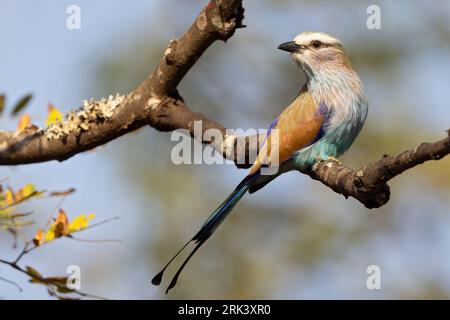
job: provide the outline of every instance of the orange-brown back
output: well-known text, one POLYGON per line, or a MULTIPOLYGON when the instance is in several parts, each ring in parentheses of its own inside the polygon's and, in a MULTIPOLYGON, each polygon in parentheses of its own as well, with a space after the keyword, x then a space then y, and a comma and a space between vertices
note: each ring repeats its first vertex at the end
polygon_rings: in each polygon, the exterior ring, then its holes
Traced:
POLYGON ((271 131, 264 146, 259 153, 257 158, 250 170, 250 175, 255 173, 260 169, 263 164, 272 165, 280 164, 289 159, 293 153, 311 144, 317 138, 325 119, 325 115, 320 112, 320 108, 315 102, 312 96, 306 90, 302 90, 298 97, 285 109, 279 117, 277 123, 271 131), (278 148, 278 161, 270 158, 277 155, 278 148), (276 140, 275 129, 278 133, 278 144, 276 140))

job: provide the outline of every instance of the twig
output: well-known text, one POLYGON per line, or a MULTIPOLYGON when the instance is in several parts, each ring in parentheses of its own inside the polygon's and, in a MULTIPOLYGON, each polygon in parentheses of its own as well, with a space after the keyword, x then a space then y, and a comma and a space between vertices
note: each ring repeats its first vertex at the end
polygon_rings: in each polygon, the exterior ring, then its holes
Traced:
MULTIPOLYGON (((89 130, 73 131, 62 139, 47 139, 45 130, 25 130, 20 134, 13 132, 0 132, 0 165, 13 165, 34 163, 52 160, 63 161, 79 153, 106 143, 147 124, 161 131, 171 131, 177 129, 186 129, 192 137, 204 143, 212 143, 203 139, 203 132, 212 128, 220 130, 226 139, 226 128, 219 123, 189 109, 177 90, 177 86, 190 69, 214 41, 220 40, 227 41, 237 29, 243 27, 244 10, 242 6, 242 0, 211 0, 207 6, 203 9, 187 32, 181 37, 170 42, 159 64, 146 80, 137 88, 128 94, 115 109, 111 118, 103 121, 89 123, 89 130), (194 132, 193 121, 202 121, 202 132, 198 133, 194 132)), ((302 171, 314 179, 320 181, 335 191, 347 197, 353 197, 369 208, 376 208, 385 204, 390 199, 390 191, 386 182, 404 171, 429 160, 440 160, 450 152, 449 137, 431 144, 423 144, 416 148, 394 157, 389 157, 367 165, 356 171, 338 164, 326 161, 317 163, 314 167, 302 171), (430 152, 435 152, 431 157, 425 156, 430 152)), ((213 146, 226 157, 235 161, 239 167, 248 167, 250 163, 239 164, 237 153, 227 153, 225 145, 213 146)), ((242 143, 247 155, 250 151, 249 138, 243 142, 233 137, 231 144, 242 143)))
POLYGON ((19 284, 13 281, 0 276, 0 280, 4 282, 8 283, 14 286, 18 289, 19 292, 23 292, 23 290, 19 284))
MULTIPOLYGON (((47 279, 43 277, 41 277, 33 273, 29 272, 18 265, 17 263, 8 261, 6 260, 0 259, 0 263, 1 263, 5 264, 18 271, 36 280, 40 283, 43 284, 48 283, 53 286, 54 286, 59 289, 67 290, 67 287, 61 285, 57 283, 51 282, 47 279)), ((90 294, 80 291, 76 289, 71 289, 71 293, 74 293, 80 295, 78 296, 86 297, 103 300, 107 300, 108 299, 102 297, 90 294)))

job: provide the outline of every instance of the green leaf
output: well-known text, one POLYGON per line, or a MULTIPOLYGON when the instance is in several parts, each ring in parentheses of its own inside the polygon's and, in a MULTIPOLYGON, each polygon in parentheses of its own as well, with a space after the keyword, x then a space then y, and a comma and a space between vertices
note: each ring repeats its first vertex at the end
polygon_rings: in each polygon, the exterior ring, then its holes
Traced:
POLYGON ((0 94, 0 116, 1 116, 4 110, 5 106, 6 97, 3 93, 1 96, 0 94))
POLYGON ((25 109, 32 98, 32 94, 27 94, 18 101, 14 107, 11 113, 12 116, 16 116, 19 113, 24 109, 25 109))

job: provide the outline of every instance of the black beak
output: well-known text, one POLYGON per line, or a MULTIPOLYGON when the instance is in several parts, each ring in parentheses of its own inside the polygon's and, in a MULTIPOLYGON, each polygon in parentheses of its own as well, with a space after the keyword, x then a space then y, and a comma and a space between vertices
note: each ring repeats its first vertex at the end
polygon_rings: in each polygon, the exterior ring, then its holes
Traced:
POLYGON ((301 46, 297 44, 293 41, 291 41, 283 43, 278 46, 278 49, 289 52, 296 52, 300 50, 301 48, 301 46))

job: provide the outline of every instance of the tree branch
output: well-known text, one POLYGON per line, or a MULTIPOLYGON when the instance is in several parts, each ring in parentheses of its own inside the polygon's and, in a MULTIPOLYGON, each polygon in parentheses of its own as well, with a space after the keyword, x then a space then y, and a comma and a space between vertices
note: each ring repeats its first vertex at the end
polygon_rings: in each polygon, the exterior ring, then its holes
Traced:
POLYGON ((87 103, 60 124, 44 130, 38 130, 33 125, 21 132, 0 132, 0 165, 13 165, 35 163, 53 160, 63 161, 79 153, 99 146, 148 124, 158 130, 163 131, 169 131, 179 128, 184 128, 193 134, 193 121, 198 120, 203 122, 203 131, 213 127, 225 132, 223 127, 200 114, 190 111, 176 91, 176 87, 185 75, 207 48, 216 40, 221 40, 225 41, 231 37, 237 28, 243 27, 242 23, 244 11, 241 0, 212 0, 201 12, 187 32, 180 38, 171 41, 156 69, 151 74, 139 87, 126 96, 112 97, 106 101, 97 102, 93 101, 87 103))
POLYGON ((364 166, 358 170, 353 170, 337 163, 334 161, 322 161, 317 163, 311 168, 302 172, 309 175, 312 179, 320 181, 338 193, 347 197, 351 196, 358 200, 368 208, 376 208, 380 207, 388 202, 390 197, 390 190, 387 182, 407 170, 425 162, 431 160, 439 160, 450 153, 450 128, 447 132, 447 137, 434 143, 424 143, 413 149, 405 151, 399 155, 393 156, 385 155, 382 159, 364 166))
MULTIPOLYGON (((192 137, 204 143, 212 143, 203 139, 203 133, 210 128, 218 129, 225 137, 225 143, 212 145, 225 157, 233 160, 241 167, 249 167, 250 139, 238 139, 234 136, 226 136, 226 128, 218 123, 190 110, 177 91, 178 84, 207 48, 217 40, 226 41, 232 36, 237 28, 243 27, 244 10, 242 6, 242 0, 212 0, 201 12, 187 32, 180 38, 171 41, 157 67, 141 85, 128 95, 112 97, 106 100, 85 102, 82 108, 70 113, 64 121, 43 130, 30 126, 20 132, 0 132, 0 165, 14 165, 34 163, 52 160, 63 161, 79 153, 96 147, 148 124, 159 131, 171 131, 177 129, 186 129, 192 137), (245 148, 246 154, 244 163, 237 157, 239 148, 245 148), (194 132, 194 121, 202 121, 202 132, 194 132), (231 148, 236 151, 230 153, 231 148)), ((334 161, 320 161, 311 168, 301 171, 314 179, 320 181, 336 192, 347 197, 353 197, 369 208, 376 208, 382 206, 389 200, 390 192, 387 182, 404 171, 429 160, 438 160, 450 153, 450 133, 446 138, 434 143, 424 143, 412 150, 406 151, 396 156, 387 156, 356 171, 346 167, 334 161)))

